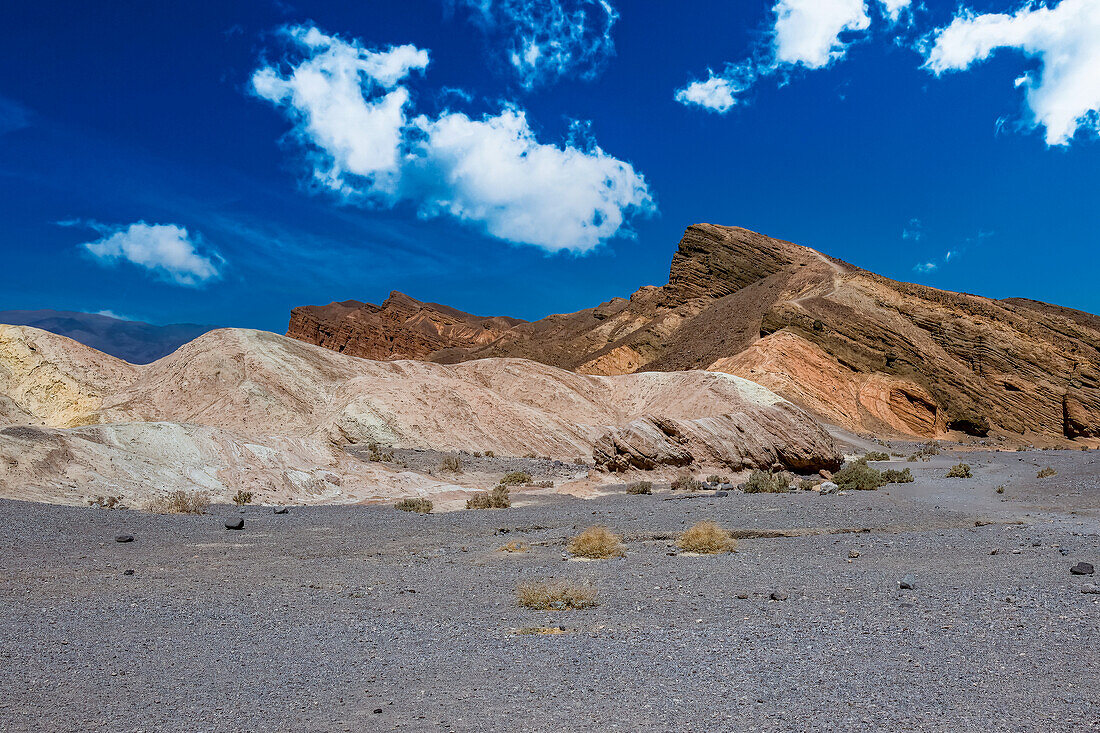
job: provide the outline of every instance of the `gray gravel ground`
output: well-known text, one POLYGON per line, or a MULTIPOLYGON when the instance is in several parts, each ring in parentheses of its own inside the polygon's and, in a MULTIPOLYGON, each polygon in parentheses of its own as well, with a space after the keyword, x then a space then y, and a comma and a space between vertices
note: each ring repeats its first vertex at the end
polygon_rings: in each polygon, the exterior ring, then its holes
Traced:
POLYGON ((261 507, 247 507, 241 533, 222 528, 235 508, 216 506, 210 515, 193 518, 0 501, 0 731, 341 731, 428 730, 484 731, 971 730, 1053 731, 1100 730, 1100 596, 1081 591, 1100 577, 1073 576, 1068 568, 1080 560, 1100 565, 1100 452, 967 453, 975 479, 944 479, 955 454, 913 464, 916 483, 842 496, 746 495, 669 500, 670 493, 582 500, 548 495, 523 508, 420 516, 382 507, 299 507, 280 517, 261 507), (545 578, 588 579, 598 587, 600 606, 580 612, 538 612, 517 607, 514 590, 519 580, 545 578), (743 539, 736 554, 712 557, 673 555, 673 535, 700 519, 713 519, 748 536, 780 531, 800 536, 743 539), (564 543, 577 529, 603 522, 628 535, 625 559, 591 562, 564 561, 564 543), (569 633, 549 636, 515 634, 530 626, 564 626, 569 633), (532 544, 525 554, 497 550, 512 539, 532 544), (1039 466, 1056 467, 1054 478, 1035 480, 1039 466), (900 590, 897 582, 911 573, 914 589, 900 590))

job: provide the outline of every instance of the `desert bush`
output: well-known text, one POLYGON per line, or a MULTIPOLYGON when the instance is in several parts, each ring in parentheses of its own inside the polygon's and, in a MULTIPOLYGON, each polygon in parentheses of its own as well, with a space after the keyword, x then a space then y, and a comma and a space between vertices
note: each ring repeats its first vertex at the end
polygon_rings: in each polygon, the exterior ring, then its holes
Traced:
POLYGON ((890 457, 887 453, 879 451, 872 451, 867 453, 863 458, 867 461, 886 461, 890 459, 890 457))
POLYGON ((500 548, 500 551, 512 553, 517 553, 526 552, 530 549, 530 545, 527 543, 513 540, 500 548))
POLYGON ((1057 471, 1051 467, 1047 467, 1037 472, 1037 478, 1045 478, 1055 476, 1057 473, 1057 471))
POLYGON ((230 498, 239 508, 252 502, 254 496, 253 492, 240 489, 230 498))
POLYGON ((531 475, 524 471, 515 471, 507 474, 500 479, 500 484, 507 486, 514 485, 524 485, 530 483, 532 479, 531 475))
POLYGON ((847 464, 833 476, 833 480, 841 490, 874 490, 886 484, 884 476, 880 471, 869 466, 866 461, 861 459, 847 464))
POLYGON ((787 472, 770 473, 762 470, 753 470, 743 487, 744 493, 780 493, 788 491, 793 477, 787 472))
POLYGON ((916 462, 919 460, 917 454, 913 454, 909 456, 906 458, 907 462, 916 462))
POLYGON ((941 454, 940 444, 936 441, 930 441, 925 443, 911 456, 911 460, 916 459, 927 461, 933 456, 941 454))
POLYGON ((587 465, 587 461, 582 457, 576 457, 574 460, 574 464, 577 465, 587 465))
POLYGON ((693 477, 685 474, 676 478, 671 484, 671 488, 674 490, 697 491, 702 488, 702 483, 693 477))
POLYGON ((626 493, 636 495, 645 495, 652 494, 652 483, 649 481, 640 481, 629 484, 627 487, 626 493))
POLYGON ((952 467, 946 475, 949 478, 971 478, 972 476, 971 470, 969 465, 964 463, 959 463, 952 467))
POLYGON ((440 469, 445 472, 454 473, 462 473, 462 463, 460 458, 456 456, 447 456, 440 462, 440 469))
POLYGON ((482 452, 480 451, 476 451, 472 453, 473 457, 478 458, 482 457, 482 452))
POLYGON ((909 483, 915 480, 909 468, 900 471, 893 469, 888 469, 882 473, 885 484, 902 483, 909 483))
POLYGON ((88 499, 88 505, 90 506, 109 509, 121 508, 122 496, 101 496, 97 495, 94 499, 88 499))
POLYGON ((530 581, 521 583, 516 589, 517 599, 521 606, 538 610, 573 610, 584 609, 596 606, 597 591, 591 584, 564 580, 562 581, 530 581))
POLYGON ((817 486, 818 482, 812 479, 804 479, 799 480, 799 486, 801 490, 806 491, 813 490, 817 486))
POLYGON ((209 507, 210 503, 209 495, 202 491, 190 491, 178 490, 151 500, 146 504, 147 511, 164 514, 176 513, 181 514, 204 514, 209 507))
POLYGON ((571 540, 568 546, 568 551, 575 556, 592 559, 605 559, 625 555, 625 549, 621 541, 621 537, 615 534, 608 528, 604 526, 597 525, 588 528, 571 540))
POLYGON ((407 498, 397 502, 394 507, 399 510, 426 514, 431 512, 433 508, 433 502, 425 498, 407 498))
POLYGON ((1001 494, 1005 493, 1006 485, 999 485, 996 489, 996 493, 1001 494))
POLYGON ((495 452, 491 450, 486 450, 488 451, 484 451, 484 456, 488 458, 495 458, 495 452))
POLYGON ((394 457, 392 450, 384 450, 377 442, 370 442, 367 447, 368 449, 368 460, 372 462, 392 461, 394 457))
POLYGON ((539 488, 553 488, 555 484, 552 480, 546 480, 544 481, 534 482, 529 485, 539 488))
POLYGON ((523 458, 530 459, 537 459, 540 457, 534 452, 529 452, 525 454, 524 454, 523 458))
POLYGON ((728 483, 728 478, 717 475, 711 475, 707 477, 707 483, 717 484, 728 483))
POLYGON ((466 505, 466 509, 494 509, 509 508, 511 505, 509 488, 506 485, 502 484, 495 487, 490 491, 482 492, 468 499, 466 505))
POLYGON ((684 551, 702 554, 714 554, 734 551, 737 547, 737 541, 728 532, 712 521, 700 521, 680 535, 676 544, 684 551))

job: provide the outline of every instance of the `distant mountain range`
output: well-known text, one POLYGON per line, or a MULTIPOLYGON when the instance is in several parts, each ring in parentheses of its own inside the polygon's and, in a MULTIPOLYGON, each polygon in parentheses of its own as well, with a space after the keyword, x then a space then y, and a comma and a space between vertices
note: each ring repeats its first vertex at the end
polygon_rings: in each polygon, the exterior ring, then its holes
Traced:
POLYGON ((64 336, 133 364, 148 364, 172 353, 182 345, 217 327, 193 324, 173 324, 160 326, 138 321, 125 320, 105 315, 44 309, 40 310, 18 310, 0 311, 0 324, 30 326, 64 336))

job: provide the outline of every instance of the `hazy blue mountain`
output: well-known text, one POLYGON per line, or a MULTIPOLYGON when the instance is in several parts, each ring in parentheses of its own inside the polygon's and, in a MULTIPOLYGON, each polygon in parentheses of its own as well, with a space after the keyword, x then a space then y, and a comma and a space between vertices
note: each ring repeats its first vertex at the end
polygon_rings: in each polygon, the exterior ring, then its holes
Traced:
POLYGON ((106 315, 43 309, 0 311, 0 324, 31 326, 64 336, 134 364, 146 364, 169 354, 185 343, 217 327, 197 324, 173 324, 160 326, 138 321, 124 320, 106 315))

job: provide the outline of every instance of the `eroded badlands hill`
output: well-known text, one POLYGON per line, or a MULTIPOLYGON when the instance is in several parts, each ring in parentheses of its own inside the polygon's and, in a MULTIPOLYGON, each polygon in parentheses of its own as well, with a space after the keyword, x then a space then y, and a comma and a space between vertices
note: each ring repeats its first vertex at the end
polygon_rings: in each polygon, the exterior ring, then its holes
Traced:
MULTIPOLYGON (((829 422, 864 432, 936 437, 955 431, 980 436, 991 433, 1019 440, 1100 439, 1100 317, 1022 299, 997 300, 893 281, 805 247, 738 228, 700 224, 688 228, 673 258, 668 285, 642 287, 628 299, 617 298, 592 309, 481 331, 478 340, 439 338, 421 358, 444 363, 489 357, 521 357, 588 374, 612 375, 659 370, 709 369, 739 375, 764 385, 829 422)), ((372 347, 373 339, 398 339, 397 331, 356 335, 361 349, 384 351, 384 343, 372 347)), ((315 310, 352 333, 354 321, 329 306, 315 310)), ((434 305, 416 303, 418 321, 435 320, 434 305)))
MULTIPOLYGON (((682 464, 683 445, 672 461, 668 446, 679 441, 679 434, 705 433, 702 421, 735 414, 750 438, 732 433, 700 446, 698 462, 734 470, 778 464, 808 471, 839 466, 840 459, 832 439, 809 415, 761 386, 734 376, 700 371, 603 376, 585 375, 522 359, 484 359, 449 365, 418 361, 373 361, 351 357, 271 333, 237 329, 213 330, 149 366, 133 366, 64 338, 29 327, 0 327, 0 496, 75 501, 91 493, 158 491, 199 486, 224 497, 239 488, 257 491, 261 500, 355 500, 461 488, 349 457, 341 448, 347 444, 375 442, 390 447, 497 452, 501 456, 546 455, 558 458, 593 457, 595 443, 638 420, 674 421, 679 428, 643 442, 618 439, 620 452, 646 455, 650 467, 682 464)), ((614 451, 594 454, 615 470, 614 451)))

